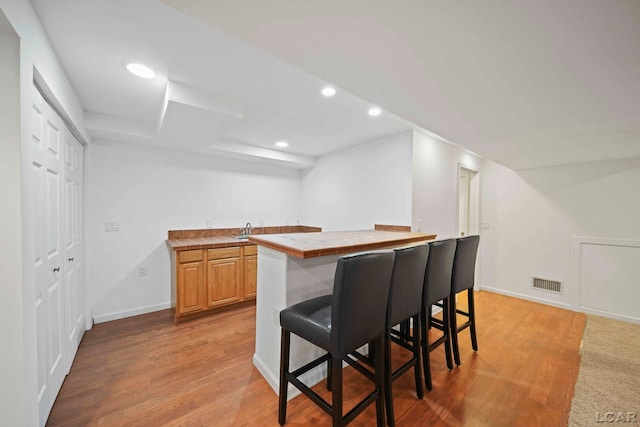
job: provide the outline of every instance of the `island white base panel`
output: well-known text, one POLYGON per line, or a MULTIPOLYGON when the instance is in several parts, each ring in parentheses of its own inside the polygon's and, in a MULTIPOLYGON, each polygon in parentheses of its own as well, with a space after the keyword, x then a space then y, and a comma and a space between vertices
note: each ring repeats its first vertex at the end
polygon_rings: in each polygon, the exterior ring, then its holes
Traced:
MULTIPOLYGON (((289 256, 281 252, 258 246, 258 270, 256 312, 256 344, 253 363, 275 392, 279 394, 280 346, 281 331, 279 316, 281 310, 299 302, 332 293, 335 272, 338 255, 333 255, 304 259, 289 256)), ((292 334, 290 354, 290 372, 323 355, 325 351, 292 334)), ((307 386, 315 385, 327 376, 326 364, 322 364, 300 377, 307 386)), ((300 393, 295 387, 289 385, 289 399, 300 393)))

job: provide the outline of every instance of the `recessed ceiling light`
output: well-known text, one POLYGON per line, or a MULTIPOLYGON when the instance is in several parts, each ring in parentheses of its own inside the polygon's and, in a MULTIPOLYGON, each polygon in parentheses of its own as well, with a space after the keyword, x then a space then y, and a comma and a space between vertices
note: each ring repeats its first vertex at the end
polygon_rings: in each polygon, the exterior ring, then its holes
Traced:
POLYGON ((373 117, 379 116, 381 114, 382 110, 378 107, 373 107, 369 109, 368 114, 373 117))
POLYGON ((139 77, 147 79, 151 79, 155 77, 156 73, 150 68, 143 64, 139 63, 130 63, 126 65, 127 70, 133 74, 139 77))
POLYGON ((336 93, 336 89, 332 87, 328 86, 326 87, 324 87, 321 92, 323 96, 327 97, 331 97, 335 95, 336 93))
POLYGON ((277 141, 275 144, 276 146, 280 148, 284 148, 288 147, 289 144, 285 141, 277 141))

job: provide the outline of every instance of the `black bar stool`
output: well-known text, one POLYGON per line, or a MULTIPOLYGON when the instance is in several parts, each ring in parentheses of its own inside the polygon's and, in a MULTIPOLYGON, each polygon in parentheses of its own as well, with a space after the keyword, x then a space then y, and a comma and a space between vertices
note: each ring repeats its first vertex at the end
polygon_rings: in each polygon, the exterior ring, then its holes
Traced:
POLYGON ((282 426, 286 421, 287 391, 289 382, 333 417, 333 427, 346 425, 372 403, 376 401, 377 426, 384 426, 383 380, 384 376, 384 357, 377 357, 373 374, 346 356, 365 344, 373 342, 376 354, 383 356, 387 306, 394 259, 394 251, 375 251, 342 257, 338 259, 335 275, 333 294, 307 300, 284 309, 280 314, 280 322, 282 327, 279 405, 278 421, 282 426), (374 383, 374 389, 343 417, 342 374, 342 363, 344 359, 374 383), (327 354, 289 373, 290 336, 291 332, 325 350, 327 354), (332 392, 332 405, 300 381, 298 377, 325 362, 329 363, 328 387, 332 392))
MULTIPOLYGON (((424 278, 429 248, 428 244, 394 249, 395 257, 388 304, 386 325, 384 361, 385 381, 384 386, 387 417, 387 424, 393 427, 395 423, 393 406, 392 383, 413 367, 415 379, 416 393, 419 399, 424 398, 421 375, 420 340, 420 315, 422 307, 422 297, 424 278), (412 352, 412 357, 396 370, 392 372, 391 359, 391 341, 412 352), (400 329, 393 329, 397 325, 401 325, 400 329), (410 321, 413 325, 413 332, 410 327, 410 321)), ((362 362, 369 366, 373 366, 375 362, 375 353, 369 345, 369 355, 365 356, 356 351, 349 354, 354 362, 362 362)))
POLYGON ((451 300, 450 321, 451 335, 454 359, 456 364, 460 366, 460 358, 458 342, 458 333, 466 328, 470 329, 472 347, 474 351, 478 350, 476 331, 474 296, 475 272, 475 267, 480 236, 476 235, 469 236, 458 238, 456 248, 453 269, 450 302, 451 300), (467 289, 468 305, 468 313, 456 308, 456 294, 467 289), (467 321, 458 326, 456 313, 468 317, 467 321))
POLYGON ((450 371, 454 368, 451 356, 450 319, 449 315, 452 271, 456 245, 456 239, 449 239, 431 242, 424 280, 423 303, 421 318, 422 348, 425 383, 428 390, 432 390, 432 384, 429 357, 429 353, 444 343, 447 366, 450 371), (441 321, 431 317, 431 309, 438 301, 442 301, 443 317, 441 321), (428 340, 428 324, 443 332, 442 336, 430 344, 428 340))
POLYGON ((420 341, 420 315, 422 308, 422 296, 424 279, 429 250, 429 246, 425 244, 417 246, 396 249, 391 288, 389 298, 387 317, 387 331, 385 342, 385 398, 387 413, 387 424, 392 427, 395 425, 393 403, 392 382, 399 378, 412 367, 414 368, 415 383, 417 397, 421 400, 424 396, 421 377, 420 341), (391 361, 391 341, 412 352, 412 356, 409 360, 396 370, 392 372, 391 361), (413 330, 406 326, 400 330, 393 329, 394 325, 407 325, 410 318, 412 322, 413 330))

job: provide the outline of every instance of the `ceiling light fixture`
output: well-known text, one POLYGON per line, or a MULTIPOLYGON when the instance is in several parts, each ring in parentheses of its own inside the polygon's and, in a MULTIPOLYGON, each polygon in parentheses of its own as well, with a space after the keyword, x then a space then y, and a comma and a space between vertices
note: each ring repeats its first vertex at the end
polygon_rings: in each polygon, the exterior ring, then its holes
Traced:
POLYGON ((368 114, 373 117, 379 116, 381 114, 382 110, 378 107, 373 107, 369 109, 368 114))
POLYGON ((277 141, 275 144, 276 146, 280 148, 284 148, 288 147, 289 144, 285 141, 277 141))
POLYGON ((328 86, 326 87, 324 87, 321 92, 323 96, 328 97, 333 97, 336 93, 336 89, 332 87, 328 86))
POLYGON ((133 74, 139 77, 147 79, 153 79, 156 75, 155 71, 143 64, 139 63, 130 63, 126 65, 127 70, 133 74))

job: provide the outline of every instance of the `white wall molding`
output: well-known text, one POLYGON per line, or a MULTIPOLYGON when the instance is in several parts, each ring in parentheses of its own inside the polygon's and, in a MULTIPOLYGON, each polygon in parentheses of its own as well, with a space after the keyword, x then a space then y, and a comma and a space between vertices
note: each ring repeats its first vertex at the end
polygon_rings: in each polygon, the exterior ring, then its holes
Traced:
POLYGON ((574 236, 571 240, 571 268, 569 296, 572 310, 584 312, 636 323, 640 323, 640 309, 634 308, 640 295, 640 240, 601 238, 574 236))
POLYGON ((571 309, 570 304, 542 298, 534 297, 530 295, 525 294, 506 290, 488 286, 481 285, 483 286, 478 286, 478 290, 490 292, 521 299, 566 309, 571 309))
POLYGON ((94 324, 102 323, 106 322, 125 318, 138 315, 145 314, 153 312, 171 308, 171 302, 165 303, 140 307, 133 309, 114 312, 98 315, 93 318, 94 324))

